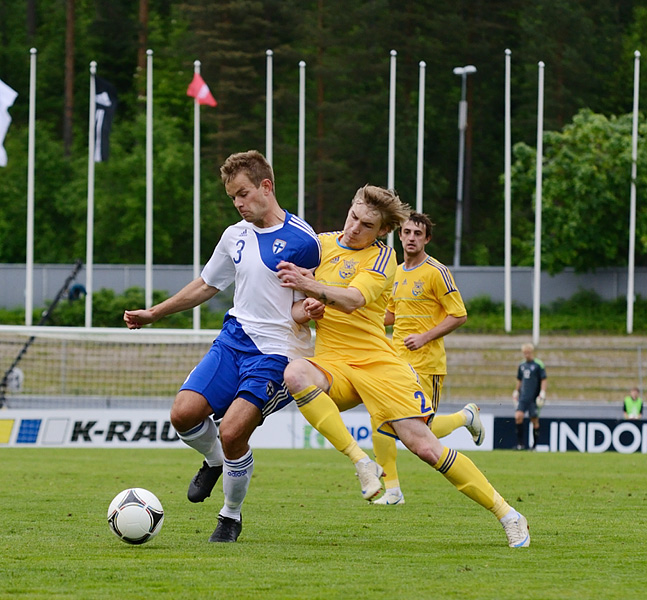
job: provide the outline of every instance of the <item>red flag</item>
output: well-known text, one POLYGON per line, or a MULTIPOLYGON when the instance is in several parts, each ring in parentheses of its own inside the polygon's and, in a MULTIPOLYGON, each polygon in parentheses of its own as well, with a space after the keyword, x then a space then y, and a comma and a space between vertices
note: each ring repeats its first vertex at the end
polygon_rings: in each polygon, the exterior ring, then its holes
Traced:
POLYGON ((217 103, 215 99, 211 93, 209 88, 199 73, 194 73, 194 77, 187 90, 187 95, 196 99, 200 105, 207 105, 215 107, 217 103))

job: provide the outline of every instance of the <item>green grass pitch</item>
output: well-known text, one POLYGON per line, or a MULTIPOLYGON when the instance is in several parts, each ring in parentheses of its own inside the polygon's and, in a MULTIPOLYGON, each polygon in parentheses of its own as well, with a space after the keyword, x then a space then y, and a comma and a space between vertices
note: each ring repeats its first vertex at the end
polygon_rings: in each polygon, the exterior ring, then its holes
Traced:
POLYGON ((197 454, 189 450, 59 449, 7 449, 0 450, 0 598, 72 598, 369 599, 450 599, 579 600, 644 598, 647 585, 645 538, 647 531, 647 455, 544 453, 501 451, 468 453, 507 500, 527 516, 531 529, 532 545, 526 549, 508 549, 504 532, 493 516, 456 491, 447 481, 407 452, 400 452, 399 464, 406 505, 393 507, 371 506, 362 499, 351 463, 333 450, 255 450, 255 473, 243 510, 243 531, 237 544, 208 544, 222 500, 220 490, 202 504, 193 505, 186 500, 186 486, 201 462, 197 454), (154 492, 163 503, 166 520, 159 536, 141 547, 121 543, 108 529, 105 513, 112 498, 125 487, 144 487, 154 492))

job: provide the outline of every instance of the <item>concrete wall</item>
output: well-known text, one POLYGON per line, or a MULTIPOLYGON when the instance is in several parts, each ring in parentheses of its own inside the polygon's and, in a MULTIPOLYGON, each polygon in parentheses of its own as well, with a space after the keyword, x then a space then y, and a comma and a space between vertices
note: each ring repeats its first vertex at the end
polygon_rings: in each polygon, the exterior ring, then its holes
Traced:
MULTIPOLYGON (((576 274, 570 269, 554 276, 543 273, 541 279, 541 304, 547 304, 559 298, 568 298, 581 289, 593 290, 605 299, 610 300, 627 296, 627 268, 614 269, 600 269, 596 273, 576 274)), ((451 269, 465 302, 476 296, 489 296, 494 302, 504 302, 504 267, 478 267, 466 266, 451 269)), ((145 265, 94 265, 94 290, 107 288, 119 293, 130 287, 145 287, 145 265)), ((73 265, 49 264, 38 264, 34 266, 33 287, 33 308, 43 307, 53 299, 73 269, 73 265)), ((25 264, 1 264, 0 269, 0 308, 22 308, 25 303, 24 293, 26 277, 25 264)), ((155 265, 153 271, 153 288, 174 294, 193 278, 191 266, 175 265, 155 265)), ((534 274, 532 267, 516 267, 511 270, 512 302, 532 307, 534 274)), ((635 272, 635 294, 647 298, 647 268, 638 268, 635 272)), ((229 289, 217 296, 212 303, 212 308, 230 305, 233 290, 229 289)), ((85 285, 86 274, 83 268, 75 281, 85 285)))

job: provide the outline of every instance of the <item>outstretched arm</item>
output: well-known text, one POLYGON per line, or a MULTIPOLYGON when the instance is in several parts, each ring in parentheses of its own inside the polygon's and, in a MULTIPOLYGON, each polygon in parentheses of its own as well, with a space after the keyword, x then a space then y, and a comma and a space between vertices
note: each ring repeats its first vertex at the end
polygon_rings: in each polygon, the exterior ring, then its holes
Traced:
POLYGON ((126 310, 124 313, 124 319, 129 329, 138 329, 147 324, 153 323, 165 316, 193 308, 212 298, 220 290, 205 283, 201 277, 198 277, 174 295, 166 300, 148 309, 132 310, 126 310))

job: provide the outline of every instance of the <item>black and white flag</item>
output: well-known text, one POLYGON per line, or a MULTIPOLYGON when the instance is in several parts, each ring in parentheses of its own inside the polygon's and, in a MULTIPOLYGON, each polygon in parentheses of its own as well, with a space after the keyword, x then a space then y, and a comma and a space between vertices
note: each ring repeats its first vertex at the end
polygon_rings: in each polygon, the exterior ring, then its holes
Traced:
POLYGON ((117 96, 115 87, 111 83, 100 77, 96 77, 95 80, 95 149, 94 162, 100 162, 107 161, 109 157, 109 137, 113 119, 117 104, 117 96))

